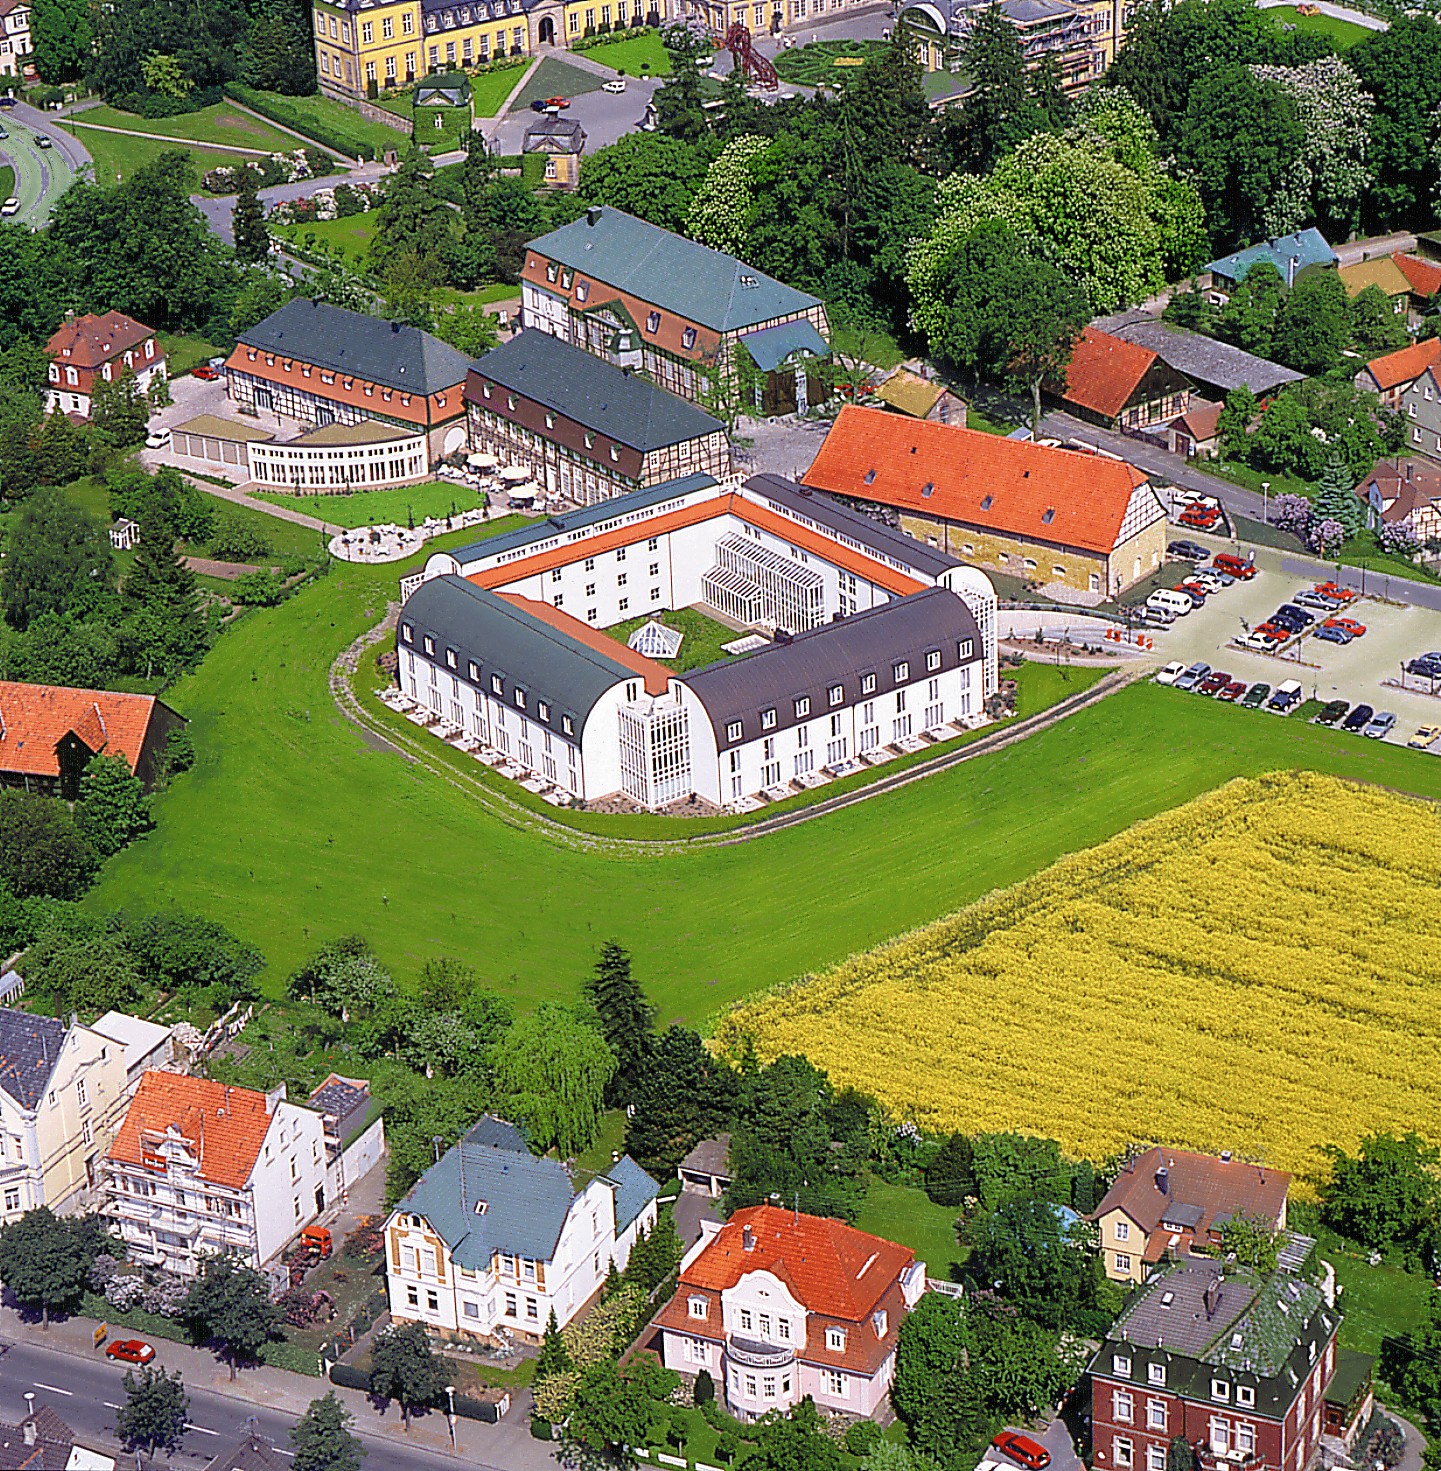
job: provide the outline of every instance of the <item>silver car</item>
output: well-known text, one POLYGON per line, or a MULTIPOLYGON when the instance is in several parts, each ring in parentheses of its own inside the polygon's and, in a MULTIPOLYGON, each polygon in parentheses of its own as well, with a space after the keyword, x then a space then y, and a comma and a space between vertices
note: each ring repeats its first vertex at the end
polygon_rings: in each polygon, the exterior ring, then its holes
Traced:
POLYGON ((1393 712, 1377 712, 1364 728, 1363 736, 1373 739, 1382 739, 1394 728, 1397 718, 1393 712))

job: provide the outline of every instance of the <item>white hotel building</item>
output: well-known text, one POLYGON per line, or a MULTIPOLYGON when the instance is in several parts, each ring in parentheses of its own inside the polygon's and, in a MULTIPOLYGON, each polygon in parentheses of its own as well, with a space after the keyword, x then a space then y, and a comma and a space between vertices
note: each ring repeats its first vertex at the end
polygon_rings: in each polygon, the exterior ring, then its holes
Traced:
POLYGON ((401 687, 407 696, 576 798, 592 799, 618 792, 651 809, 696 795, 717 806, 729 806, 822 769, 847 770, 868 753, 922 735, 941 740, 985 719, 985 700, 996 690, 995 593, 984 575, 827 498, 770 475, 722 483, 696 475, 430 559, 422 576, 406 582, 398 633, 401 687), (762 652, 677 675, 600 631, 629 617, 696 603, 776 634, 762 652))

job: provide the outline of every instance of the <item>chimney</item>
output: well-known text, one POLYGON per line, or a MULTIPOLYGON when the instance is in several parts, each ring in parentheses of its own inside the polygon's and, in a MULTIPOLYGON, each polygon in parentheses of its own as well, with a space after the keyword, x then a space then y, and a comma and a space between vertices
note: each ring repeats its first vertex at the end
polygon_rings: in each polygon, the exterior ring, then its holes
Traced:
POLYGON ((1231 1163, 1233 1156, 1232 1151, 1228 1150, 1225 1150, 1221 1152, 1220 1158, 1222 1163, 1231 1163))
POLYGON ((1289 256, 1287 263, 1287 284, 1288 288, 1294 286, 1295 277, 1299 259, 1297 256, 1289 256))
POLYGON ((1203 1295, 1203 1300, 1207 1321, 1212 1319, 1220 1304, 1222 1284, 1222 1279, 1217 1275, 1207 1286, 1203 1295))
POLYGON ((1406 472, 1406 480, 1409 484, 1413 480, 1414 462, 1408 459, 1405 466, 1406 472))
POLYGON ((743 1226, 743 1249, 747 1252, 753 1252, 755 1243, 754 1231, 750 1225, 743 1226))
POLYGON ((1155 1181, 1158 1191, 1163 1195, 1169 1195, 1169 1176, 1167 1166, 1161 1165, 1155 1173, 1155 1181))
POLYGON ((23 1423, 23 1434, 25 1446, 33 1446, 37 1443, 37 1429, 33 1417, 28 1417, 23 1423))
POLYGON ((399 334, 403 323, 393 319, 390 324, 391 328, 393 334, 399 334))
POLYGON ((589 227, 593 227, 598 224, 601 216, 601 208, 597 206, 592 206, 587 208, 586 213, 586 222, 589 227))
POLYGON ((274 1088, 268 1091, 266 1095, 266 1111, 268 1115, 273 1114, 278 1103, 287 1099, 287 1085, 282 1081, 274 1088))

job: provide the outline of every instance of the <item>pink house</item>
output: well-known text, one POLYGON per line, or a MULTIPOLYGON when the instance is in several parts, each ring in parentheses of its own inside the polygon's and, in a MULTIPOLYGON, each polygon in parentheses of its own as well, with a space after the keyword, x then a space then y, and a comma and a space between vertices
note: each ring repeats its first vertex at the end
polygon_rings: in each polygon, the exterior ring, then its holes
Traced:
POLYGON ((658 1318, 665 1365, 693 1378, 705 1368, 721 1390, 730 1412, 745 1422, 810 1397, 821 1410, 867 1418, 881 1410, 893 1378, 900 1323, 925 1290, 925 1265, 907 1248, 857 1230, 840 1221, 762 1206, 741 1210, 723 1225, 710 1224, 682 1262, 677 1292, 658 1318))

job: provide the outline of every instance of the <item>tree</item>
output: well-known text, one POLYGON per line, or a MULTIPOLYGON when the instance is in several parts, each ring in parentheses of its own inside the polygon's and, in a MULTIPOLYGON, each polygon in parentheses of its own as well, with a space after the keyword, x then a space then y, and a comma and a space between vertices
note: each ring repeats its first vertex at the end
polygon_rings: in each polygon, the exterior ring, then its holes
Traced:
POLYGON ((940 1471, 939 1465, 929 1457, 907 1445, 881 1439, 862 1457, 859 1471, 940 1471))
POLYGON ((451 248, 451 211, 433 190, 434 171, 427 154, 412 146, 395 173, 388 178, 377 217, 374 241, 370 254, 371 267, 384 279, 404 256, 414 256, 421 269, 442 286, 446 279, 446 264, 451 248))
POLYGON ((708 148, 661 133, 633 132, 583 158, 578 193, 588 203, 610 206, 675 232, 683 231, 690 203, 705 178, 710 159, 708 148))
POLYGON ((975 1177, 972 1146, 968 1137, 958 1132, 949 1136, 925 1172, 925 1191, 935 1204, 950 1207, 960 1206, 968 1196, 977 1196, 979 1188, 975 1177))
POLYGON ((1341 523, 1348 537, 1356 535, 1362 528, 1364 517, 1362 502, 1355 492, 1353 479, 1344 460, 1338 453, 1328 458, 1313 500, 1313 514, 1317 520, 1331 519, 1341 523))
POLYGON ((1261 261, 1252 265, 1229 298, 1217 321, 1215 335, 1256 356, 1269 358, 1287 288, 1277 268, 1269 262, 1261 261))
POLYGON ((26 955, 26 980, 39 993, 49 993, 64 1010, 100 1013, 130 1007, 143 993, 143 980, 132 955, 119 935, 107 934, 81 937, 57 930, 39 936, 26 955))
POLYGON ((478 358, 498 344, 499 336, 495 317, 482 306, 459 306, 449 310, 442 310, 436 314, 432 329, 434 334, 470 358, 478 358))
POLYGON ((167 517, 157 509, 150 509, 140 521, 139 543, 132 566, 121 587, 121 607, 131 615, 149 615, 138 622, 132 617, 131 627, 135 635, 137 665, 158 665, 168 670, 184 667, 203 654, 209 638, 200 612, 195 576, 176 550, 174 532, 167 517))
POLYGON ((380 1398, 396 1400, 400 1408, 405 1429, 409 1431, 411 1410, 435 1403, 444 1388, 447 1375, 443 1359, 432 1350, 423 1325, 414 1320, 397 1327, 392 1326, 374 1340, 369 1391, 380 1398))
POLYGON ((1346 58, 1375 104, 1367 159, 1375 177, 1365 209, 1371 224, 1379 229, 1392 229, 1430 219, 1430 192, 1436 172, 1429 151, 1434 135, 1434 118, 1441 101, 1441 32, 1429 14, 1397 15, 1384 31, 1373 33, 1349 52, 1346 58))
POLYGON ((572 1396, 567 1438, 592 1456, 619 1457, 623 1465, 628 1448, 644 1443, 658 1407, 663 1404, 679 1382, 679 1375, 642 1356, 634 1359, 622 1373, 614 1359, 606 1358, 583 1369, 572 1396))
POLYGON ((662 1179, 673 1174, 681 1159, 699 1142, 725 1129, 732 1118, 739 1082, 732 1069, 706 1047, 697 1032, 673 1026, 659 1037, 631 1099, 633 1109, 627 1124, 626 1149, 644 1168, 662 1179))
POLYGON ((219 1343, 229 1367, 229 1378, 235 1380, 239 1360, 255 1361, 264 1345, 278 1333, 283 1312, 271 1299, 265 1276, 225 1255, 206 1256, 185 1300, 183 1315, 203 1334, 219 1343))
POLYGON ((1007 1203, 971 1226, 967 1235, 974 1249, 965 1269, 980 1287, 991 1287, 1033 1321, 1052 1328, 1090 1326, 1076 1322, 1078 1313, 1095 1307, 1102 1271, 1100 1260, 1085 1238, 1091 1229, 1076 1221, 1067 1228, 1052 1202, 1034 1199, 1007 1203))
POLYGON ((1335 270, 1316 270, 1300 275, 1284 301, 1278 318, 1273 348, 1274 356, 1283 364, 1308 375, 1322 374, 1336 366, 1351 338, 1351 318, 1344 286, 1335 270))
POLYGON ((86 615, 109 600, 112 593, 113 559, 108 535, 100 521, 58 490, 45 490, 30 496, 11 525, 0 588, 6 622, 16 629, 25 629, 31 620, 48 613, 86 615))
POLYGON ((257 171, 246 165, 240 169, 236 200, 232 213, 232 225, 234 246, 237 258, 246 264, 258 264, 268 257, 271 247, 271 239, 265 220, 263 207, 258 198, 259 176, 257 171))
POLYGON ((102 753, 91 758, 81 779, 78 804, 75 810, 76 826, 81 836, 102 860, 113 855, 153 826, 149 799, 140 780, 132 773, 127 759, 121 755, 108 756, 102 753))
POLYGON ((1406 346, 1410 340, 1404 312, 1398 313, 1390 300, 1376 284, 1367 286, 1350 301, 1350 340, 1355 347, 1365 353, 1382 353, 1406 346))
POLYGON ((338 1401, 333 1390, 311 1402, 305 1413, 290 1429, 294 1471, 359 1471, 367 1448, 351 1430, 355 1417, 338 1401))
POLYGON ((685 229, 692 237, 714 249, 734 254, 754 254, 749 249, 750 232, 757 219, 763 193, 759 184, 758 163, 775 145, 772 139, 750 135, 732 138, 710 166, 687 211, 685 229))
POLYGON ((1273 1229, 1266 1221, 1243 1212, 1226 1221, 1222 1229, 1222 1249, 1229 1256, 1233 1256, 1239 1265, 1266 1277, 1275 1270, 1284 1234, 1273 1229))
POLYGON ((0 791, 0 876, 18 897, 42 896, 68 900, 77 899, 91 885, 97 866, 97 857, 77 831, 72 815, 61 800, 16 790, 0 791))
POLYGON ((52 86, 79 80, 92 53, 93 37, 90 6, 83 0, 34 0, 29 13, 33 62, 42 79, 52 86))
MULTIPOLYGON (((1048 263, 1037 261, 1030 275, 1030 288, 1021 301, 1011 298, 1012 311, 1005 335, 1008 358, 1004 376, 1014 390, 1028 389, 1032 400, 1032 431, 1038 437, 1041 415, 1041 388, 1044 380, 1060 381, 1064 376, 1075 342, 1091 313, 1084 290, 1048 263)), ((1010 274, 1013 281, 1016 277, 1015 262, 1010 274)))
POLYGON ((153 1366, 144 1366, 137 1370, 128 1370, 122 1382, 127 1395, 126 1403, 116 1414, 117 1437, 129 1449, 137 1451, 143 1447, 152 1460, 158 1450, 172 1451, 178 1448, 183 1438, 187 1423, 190 1400, 184 1390, 180 1371, 167 1375, 165 1371, 153 1366))
POLYGON ((754 1447, 740 1462, 741 1471, 840 1471, 843 1465, 840 1448, 824 1431, 819 1413, 809 1395, 787 1414, 772 1412, 762 1417, 755 1427, 754 1447))
POLYGON ((612 1106, 630 1104, 655 1048, 655 1008, 648 1002, 640 985, 632 976, 630 953, 613 940, 604 943, 592 973, 584 983, 584 992, 595 1009, 601 1033, 616 1056, 617 1066, 606 1093, 606 1103, 612 1106))
POLYGON ((308 96, 318 90, 310 26, 306 8, 292 0, 261 0, 249 7, 252 19, 238 59, 240 79, 248 86, 295 96, 308 96))
POLYGON ((676 1231, 672 1212, 667 1209, 662 1211, 649 1233, 641 1232, 632 1249, 625 1273, 625 1281, 639 1285, 649 1295, 677 1270, 684 1254, 684 1247, 676 1231))
POLYGON ((1184 1435, 1176 1435, 1170 1442, 1167 1455, 1167 1471, 1196 1471, 1197 1462, 1194 1449, 1184 1435))
POLYGON ((525 1122, 532 1145, 540 1151, 555 1147, 562 1156, 573 1156, 593 1142, 598 1125, 606 1088, 617 1069, 615 1054, 600 1033, 560 1005, 544 1003, 528 1016, 518 1019, 497 1044, 493 1060, 496 1087, 511 1115, 525 1122))
POLYGON ((561 1334, 553 1307, 552 1306, 534 1373, 534 1378, 542 1378, 571 1369, 574 1365, 561 1334))
POLYGON ((658 129, 661 134, 695 146, 708 132, 700 76, 702 60, 708 61, 712 53, 710 34, 703 20, 696 18, 673 22, 661 28, 661 39, 669 57, 671 74, 653 96, 658 129))
POLYGON ((1369 1248, 1382 1250, 1415 1243, 1435 1220, 1441 1189, 1437 1174, 1441 1153, 1411 1131, 1399 1137, 1384 1132, 1365 1135, 1355 1157, 1335 1147, 1330 1148, 1331 1178, 1321 1193, 1323 1216, 1334 1229, 1369 1248))
POLYGON ((1046 127, 1047 118, 1028 87, 1019 31, 998 4, 991 4, 975 21, 965 48, 964 63, 973 80, 973 88, 960 105, 956 131, 967 140, 965 164, 974 173, 988 173, 1002 156, 1014 150, 1024 139, 1046 127))
POLYGON ((69 1309, 77 1303, 85 1289, 90 1261, 77 1234, 54 1216, 47 1206, 30 1210, 0 1229, 0 1279, 24 1307, 41 1310, 42 1328, 48 1329, 51 1313, 69 1309))
POLYGON ((36 445, 38 479, 44 484, 58 486, 67 485, 85 474, 89 458, 89 447, 86 433, 65 414, 57 410, 46 416, 41 423, 36 445))

